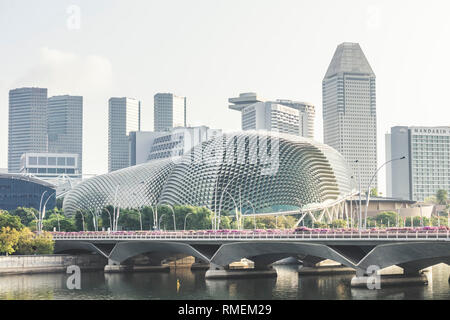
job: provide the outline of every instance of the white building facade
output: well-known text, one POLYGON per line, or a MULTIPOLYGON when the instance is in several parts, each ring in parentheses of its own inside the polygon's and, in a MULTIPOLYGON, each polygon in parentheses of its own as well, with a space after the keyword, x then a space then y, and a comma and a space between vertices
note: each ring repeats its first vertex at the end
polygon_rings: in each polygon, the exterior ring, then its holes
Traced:
POLYGON ((363 190, 367 189, 373 177, 371 188, 377 187, 377 177, 374 176, 377 169, 377 135, 375 75, 358 43, 343 43, 338 46, 333 57, 322 83, 323 103, 323 118, 324 140, 325 144, 330 145, 342 154, 349 164, 355 177, 359 180, 358 176, 360 171, 361 183, 363 190))
POLYGON ((154 132, 169 131, 176 127, 186 127, 186 97, 177 96, 171 93, 157 93, 154 97, 154 132))
POLYGON ((218 129, 211 129, 206 126, 200 126, 196 127, 177 127, 168 132, 131 132, 129 141, 130 157, 130 166, 136 165, 157 159, 165 159, 173 157, 177 157, 182 155, 189 151, 194 147, 210 139, 218 136, 222 134, 222 130, 218 129))
POLYGON ((75 179, 81 179, 81 173, 79 169, 79 155, 74 153, 73 154, 67 153, 24 153, 21 158, 21 166, 20 173, 29 174, 44 180, 53 180, 59 178, 57 177, 66 176, 75 179))
POLYGON ((22 154, 29 152, 47 152, 47 89, 43 88, 17 88, 9 91, 9 115, 8 138, 8 173, 18 173, 20 170, 20 163, 22 154))
POLYGON ((391 132, 386 135, 386 154, 387 160, 394 159, 406 156, 406 160, 399 161, 395 161, 388 165, 387 176, 387 188, 388 196, 417 201, 422 201, 428 197, 435 195, 438 190, 443 189, 450 193, 450 127, 415 127, 397 126, 391 128, 391 132))
POLYGON ((314 138, 314 127, 315 107, 311 104, 303 102, 299 102, 288 100, 264 101, 258 97, 256 93, 243 93, 238 97, 229 99, 230 104, 229 108, 241 112, 242 122, 242 130, 258 130, 273 131, 306 137, 309 138, 314 138))
POLYGON ((83 96, 76 96, 64 95, 62 96, 56 96, 48 98, 48 152, 55 153, 76 153, 78 156, 78 171, 82 173, 82 150, 83 128, 83 96))
POLYGON ((129 166, 129 147, 128 143, 130 131, 140 131, 141 115, 141 102, 135 99, 123 97, 124 98, 111 98, 109 101, 109 114, 108 137, 108 170, 109 172, 118 170, 129 166))

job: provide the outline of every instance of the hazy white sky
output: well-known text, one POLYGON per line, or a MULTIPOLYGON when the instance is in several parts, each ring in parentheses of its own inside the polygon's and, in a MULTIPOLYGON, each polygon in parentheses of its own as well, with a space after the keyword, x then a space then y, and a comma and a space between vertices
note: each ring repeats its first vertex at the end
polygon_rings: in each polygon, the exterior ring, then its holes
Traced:
MULTIPOLYGON (((143 102, 143 130, 153 130, 153 95, 157 92, 171 92, 188 97, 188 124, 203 125, 228 130, 240 130, 240 113, 228 109, 227 99, 247 91, 253 91, 268 99, 280 98, 309 101, 316 105, 316 139, 322 142, 321 82, 337 45, 343 42, 359 42, 377 77, 378 161, 381 165, 385 158, 384 134, 394 125, 450 125, 449 99, 450 49, 450 1, 410 1, 316 0, 312 1, 256 0, 182 0, 178 1, 46 0, 0 0, 0 139, 0 167, 7 168, 8 104, 8 91, 12 88, 27 86, 47 87, 50 95, 69 94, 84 96, 84 173, 103 173, 107 171, 107 101, 110 96, 126 96, 138 98, 143 102), (80 9, 80 24, 78 30, 73 14, 73 5, 80 9)), ((385 189, 385 172, 381 170, 379 180, 381 191, 385 189)))

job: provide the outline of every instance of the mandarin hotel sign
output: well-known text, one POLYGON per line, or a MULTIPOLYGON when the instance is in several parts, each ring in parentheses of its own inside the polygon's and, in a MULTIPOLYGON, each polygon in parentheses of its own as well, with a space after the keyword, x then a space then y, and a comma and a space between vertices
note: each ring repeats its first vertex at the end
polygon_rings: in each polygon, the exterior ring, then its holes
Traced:
POLYGON ((441 128, 413 128, 412 133, 416 135, 449 135, 450 137, 450 127, 443 127, 441 128))

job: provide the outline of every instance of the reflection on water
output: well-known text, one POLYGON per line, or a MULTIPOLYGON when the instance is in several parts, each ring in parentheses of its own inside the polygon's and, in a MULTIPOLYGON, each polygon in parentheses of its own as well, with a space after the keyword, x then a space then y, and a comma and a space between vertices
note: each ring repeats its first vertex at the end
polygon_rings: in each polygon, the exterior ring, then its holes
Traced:
POLYGON ((83 272, 81 280, 81 290, 68 290, 66 286, 67 274, 18 275, 0 277, 0 299, 135 299, 245 299, 249 300, 272 299, 420 299, 450 299, 450 289, 448 280, 450 271, 450 267, 446 265, 439 265, 432 268, 427 273, 429 280, 429 286, 419 286, 381 289, 382 290, 353 289, 348 286, 353 275, 319 276, 297 276, 297 266, 277 266, 278 278, 211 280, 205 280, 205 271, 191 271, 187 269, 176 269, 169 272, 151 273, 105 274, 101 272, 83 272))

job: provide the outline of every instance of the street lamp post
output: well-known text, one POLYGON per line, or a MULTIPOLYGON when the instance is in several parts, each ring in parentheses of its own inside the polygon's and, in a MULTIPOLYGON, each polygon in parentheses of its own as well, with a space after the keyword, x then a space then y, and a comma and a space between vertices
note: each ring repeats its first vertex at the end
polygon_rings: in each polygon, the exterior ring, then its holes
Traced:
POLYGON ((158 229, 160 230, 161 229, 160 226, 162 219, 165 215, 166 214, 162 214, 160 217, 159 221, 158 222, 158 229))
POLYGON ((184 222, 184 231, 186 231, 186 225, 187 217, 193 213, 192 212, 188 213, 185 217, 184 222))
POLYGON ((248 200, 245 201, 248 202, 251 206, 253 210, 254 224, 254 228, 256 231, 256 214, 255 216, 256 212, 255 209, 252 203, 248 200))
POLYGON ((81 209, 79 208, 78 207, 78 212, 81 214, 82 218, 82 223, 83 233, 85 230, 85 223, 84 214, 83 214, 81 209))
POLYGON ((355 160, 355 163, 357 163, 358 172, 359 184, 359 214, 358 225, 358 229, 361 230, 362 228, 362 207, 361 191, 362 193, 361 184, 361 178, 360 171, 359 160, 355 160))
POLYGON ((113 228, 112 222, 113 224, 111 212, 105 207, 104 210, 107 210, 105 211, 109 214, 110 228, 111 231, 114 231, 113 228))
POLYGON ((117 207, 117 202, 116 204, 117 199, 117 195, 118 191, 120 185, 117 185, 116 188, 114 198, 113 216, 113 231, 117 231, 117 229, 119 214, 120 210, 119 207, 117 207), (116 206, 117 208, 117 213, 116 212, 116 206))
POLYGON ((162 206, 166 206, 170 208, 172 212, 173 216, 174 231, 176 231, 176 223, 175 214, 174 210, 172 206, 168 204, 162 204, 162 206))
POLYGON ((237 176, 234 176, 227 184, 223 190, 220 199, 219 204, 218 223, 216 225, 216 230, 218 230, 220 226, 221 214, 221 207, 223 196, 226 191, 226 190, 231 183, 237 176))
POLYGON ((364 229, 368 228, 367 227, 367 215, 370 197, 370 191, 371 185, 374 179, 377 175, 380 169, 382 169, 385 165, 394 161, 406 159, 406 156, 402 156, 402 157, 389 160, 390 161, 387 161, 379 167, 371 178, 370 182, 369 183, 367 192, 366 197, 365 213, 364 218, 364 229))
POLYGON ((140 230, 142 231, 143 230, 142 219, 142 214, 140 210, 139 209, 137 210, 140 218, 140 230))
POLYGON ((39 232, 43 231, 42 230, 43 222, 43 220, 45 217, 46 210, 45 210, 47 202, 49 201, 52 196, 56 194, 56 191, 49 196, 42 207, 42 213, 40 214, 40 218, 39 227, 40 225, 39 232))
POLYGON ((42 201, 45 194, 46 192, 47 194, 47 190, 45 190, 41 195, 40 203, 39 208, 39 213, 38 226, 38 230, 36 231, 40 232, 41 230, 40 231, 41 224, 42 208, 42 201))
MULTIPOLYGON (((238 215, 237 208, 238 208, 236 202, 232 196, 228 191, 224 190, 230 197, 232 200, 235 206, 236 220, 238 226, 238 230, 240 230, 240 219, 238 215)), ((219 221, 219 226, 217 227, 220 227, 220 218, 219 221)))

